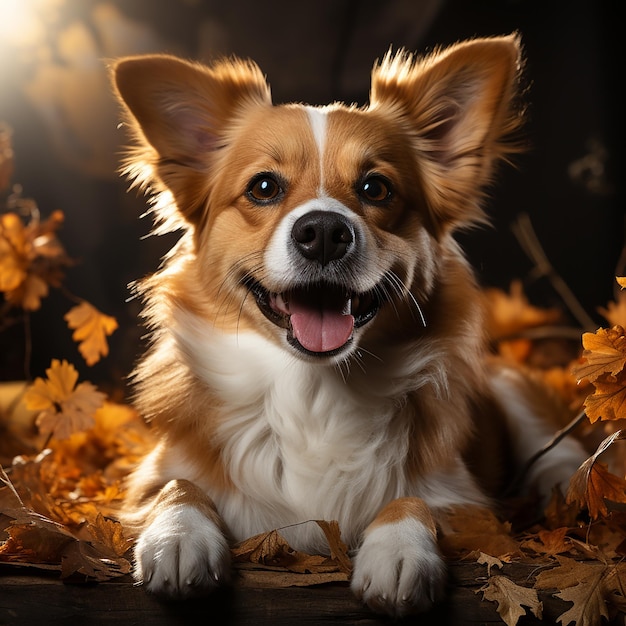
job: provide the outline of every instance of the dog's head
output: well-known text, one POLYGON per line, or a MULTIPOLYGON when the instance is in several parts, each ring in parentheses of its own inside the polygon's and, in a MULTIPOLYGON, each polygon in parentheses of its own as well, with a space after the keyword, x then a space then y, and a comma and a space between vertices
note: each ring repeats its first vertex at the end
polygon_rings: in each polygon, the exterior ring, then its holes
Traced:
POLYGON ((127 161, 127 174, 173 201, 168 205, 183 219, 192 241, 192 257, 175 272, 178 296, 228 333, 254 328, 302 357, 319 361, 343 359, 354 351, 368 329, 386 316, 402 318, 407 310, 418 327, 423 323, 418 305, 426 301, 436 279, 442 248, 454 229, 483 220, 481 201, 495 162, 515 149, 509 139, 520 121, 514 103, 519 65, 519 43, 515 36, 466 41, 421 59, 403 53, 389 54, 373 69, 370 104, 365 108, 335 104, 323 108, 300 105, 272 105, 268 86, 259 69, 250 62, 227 60, 208 67, 161 55, 126 58, 114 64, 114 83, 137 141, 127 161))

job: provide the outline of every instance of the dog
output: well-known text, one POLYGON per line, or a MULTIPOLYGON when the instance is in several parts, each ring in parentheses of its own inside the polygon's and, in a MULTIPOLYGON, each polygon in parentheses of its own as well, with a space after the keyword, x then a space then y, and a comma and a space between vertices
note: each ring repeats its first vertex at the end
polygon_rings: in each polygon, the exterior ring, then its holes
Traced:
MULTIPOLYGON (((392 50, 373 67, 369 105, 272 104, 268 83, 254 62, 231 57, 208 66, 167 55, 130 56, 112 62, 112 81, 132 138, 123 171, 152 198, 157 231, 180 229, 181 236, 158 271, 137 284, 152 342, 132 373, 136 406, 158 434, 158 443, 129 478, 124 521, 136 533, 134 577, 152 592, 178 598, 209 591, 229 581, 231 543, 278 527, 293 548, 318 555, 328 549, 318 526, 305 520, 336 520, 353 557, 352 591, 374 611, 398 616, 430 609, 445 594, 446 568, 437 543, 443 515, 453 506, 489 505, 510 458, 523 462, 552 436, 546 419, 550 404, 522 374, 489 358, 478 283, 454 236, 457 231, 486 222, 485 198, 499 163, 517 153, 524 116, 520 105, 521 41, 516 34, 463 41, 423 56, 392 50)), ((587 455, 570 439, 538 460, 527 480, 547 495, 555 484, 564 484, 587 455)))

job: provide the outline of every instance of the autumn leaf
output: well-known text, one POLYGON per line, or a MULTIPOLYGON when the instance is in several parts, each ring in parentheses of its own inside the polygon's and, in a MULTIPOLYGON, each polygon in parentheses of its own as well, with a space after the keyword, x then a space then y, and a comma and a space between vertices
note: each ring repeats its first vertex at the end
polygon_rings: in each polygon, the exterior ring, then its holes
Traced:
POLYGON ((306 571, 322 565, 326 559, 321 556, 313 556, 293 550, 278 530, 273 530, 252 537, 236 545, 232 551, 234 561, 248 562, 275 567, 283 567, 292 571, 306 571))
POLYGON ((585 411, 592 424, 598 420, 617 420, 626 418, 626 370, 621 372, 616 377, 610 376, 606 376, 597 379, 592 383, 595 389, 593 393, 588 395, 584 403, 585 411))
POLYGON ((444 531, 440 539, 441 548, 447 556, 454 556, 465 555, 471 552, 476 551, 497 557, 505 562, 510 556, 519 552, 519 543, 511 536, 511 523, 499 521, 492 510, 476 506, 477 507, 461 507, 449 510, 445 516, 444 531))
POLYGON ((522 543, 522 549, 531 550, 538 554, 541 554, 553 556, 571 551, 573 547, 572 541, 567 535, 569 529, 564 527, 553 530, 539 530, 536 539, 530 539, 522 543))
POLYGON ((346 580, 351 571, 352 567, 346 546, 341 539, 338 522, 332 521, 314 520, 324 533, 330 548, 331 556, 312 555, 292 549, 278 530, 274 530, 256 535, 237 544, 232 550, 233 560, 238 563, 248 563, 275 568, 280 567, 296 573, 311 574, 342 573, 346 580))
POLYGON ((41 299, 47 296, 49 292, 49 286, 42 278, 34 274, 28 273, 23 281, 15 289, 7 291, 5 295, 7 302, 16 307, 20 307, 27 311, 33 311, 38 310, 41 306, 41 299))
POLYGON ((572 603, 572 607, 560 616, 557 621, 564 626, 573 622, 576 626, 596 626, 600 624, 603 617, 608 620, 609 616, 607 604, 616 593, 623 594, 624 586, 626 582, 626 564, 620 563, 616 565, 604 563, 598 561, 588 562, 580 562, 566 557, 558 556, 558 567, 541 572, 537 577, 535 585, 536 589, 551 589, 556 590, 554 596, 572 603))
POLYGON ((0 290, 5 292, 17 289, 26 278, 28 264, 27 260, 26 239, 23 223, 15 213, 6 213, 0 216, 0 290))
POLYGON ((351 560, 348 554, 348 548, 342 540, 339 525, 337 521, 333 520, 329 522, 324 520, 316 520, 316 522, 323 532, 329 545, 331 559, 335 560, 338 564, 340 571, 350 574, 352 570, 352 565, 351 560))
MULTIPOLYGON (((608 302, 606 308, 599 307, 598 311, 612 326, 619 325, 626 328, 626 291, 622 290, 617 294, 616 301, 608 302)), ((620 280, 626 283, 626 278, 618 278, 617 280, 624 290, 624 284, 620 283, 620 280)))
POLYGON ((582 356, 583 361, 572 369, 578 380, 588 379, 593 382, 603 374, 617 375, 623 370, 626 363, 626 339, 623 326, 615 326, 610 329, 599 328, 595 333, 583 333, 582 340, 584 350, 582 356))
POLYGON ((511 282, 509 293, 493 288, 485 289, 484 294, 487 303, 486 310, 488 315, 487 326, 491 337, 497 339, 512 336, 526 329, 557 322, 563 316, 558 309, 541 309, 530 304, 524 293, 521 281, 516 280, 511 282))
POLYGON ((580 506, 587 508, 592 519, 607 515, 608 511, 605 500, 616 502, 626 503, 626 480, 609 472, 607 466, 598 462, 598 458, 611 445, 617 440, 626 439, 626 433, 618 431, 605 439, 591 457, 585 461, 571 478, 566 498, 567 503, 577 502, 580 506))
POLYGON ((538 597, 537 591, 533 589, 519 586, 504 576, 496 575, 490 577, 487 584, 477 591, 483 593, 483 598, 490 601, 497 602, 497 612, 505 623, 509 626, 516 626, 520 617, 525 616, 526 610, 522 607, 528 607, 533 615, 538 619, 542 618, 543 605, 538 597))
POLYGON ((478 564, 487 565, 487 571, 489 576, 491 576, 491 570, 493 566, 498 569, 502 569, 503 563, 499 558, 493 557, 482 552, 479 552, 477 559, 478 564))
POLYGON ((61 362, 53 358, 51 367, 46 370, 47 379, 37 378, 33 384, 26 392, 24 399, 26 406, 29 410, 40 411, 36 421, 41 434, 53 436, 59 439, 66 439, 74 432, 90 428, 94 423, 94 413, 104 402, 105 394, 99 392, 95 386, 88 382, 83 382, 77 385, 78 373, 74 367, 66 361, 61 362))
POLYGON ((87 531, 93 539, 92 544, 101 550, 100 551, 113 557, 120 557, 125 555, 128 550, 132 547, 132 541, 125 537, 122 525, 117 521, 105 518, 102 514, 98 514, 94 522, 87 525, 87 531))
POLYGON ((70 329, 75 329, 72 338, 79 343, 79 350, 88 365, 92 365, 99 361, 101 357, 108 355, 108 346, 106 337, 112 334, 118 327, 117 321, 112 317, 103 314, 88 302, 84 301, 72 308, 64 317, 70 329))

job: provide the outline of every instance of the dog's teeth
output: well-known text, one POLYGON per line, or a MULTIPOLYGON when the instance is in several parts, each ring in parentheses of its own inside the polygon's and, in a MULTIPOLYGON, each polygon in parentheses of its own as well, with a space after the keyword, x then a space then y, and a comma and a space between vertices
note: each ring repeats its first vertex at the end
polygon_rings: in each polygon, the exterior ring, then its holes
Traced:
POLYGON ((272 294, 272 298, 276 309, 284 313, 289 313, 289 304, 284 298, 282 293, 278 293, 276 294, 272 294))
POLYGON ((350 315, 352 310, 352 299, 348 298, 347 299, 345 305, 342 311, 342 315, 350 315))

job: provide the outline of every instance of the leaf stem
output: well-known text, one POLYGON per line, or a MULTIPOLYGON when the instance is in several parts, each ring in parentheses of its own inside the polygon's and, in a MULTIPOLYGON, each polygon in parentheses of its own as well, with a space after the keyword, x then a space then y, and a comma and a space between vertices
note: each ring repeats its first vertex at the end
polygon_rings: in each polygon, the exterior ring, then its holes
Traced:
POLYGON ((532 466, 540 458, 552 449, 563 439, 573 431, 586 417, 585 411, 581 410, 566 426, 556 432, 552 439, 549 441, 532 456, 528 459, 522 468, 521 467, 509 485, 503 493, 503 497, 507 497, 513 494, 519 488, 520 484, 532 466))

